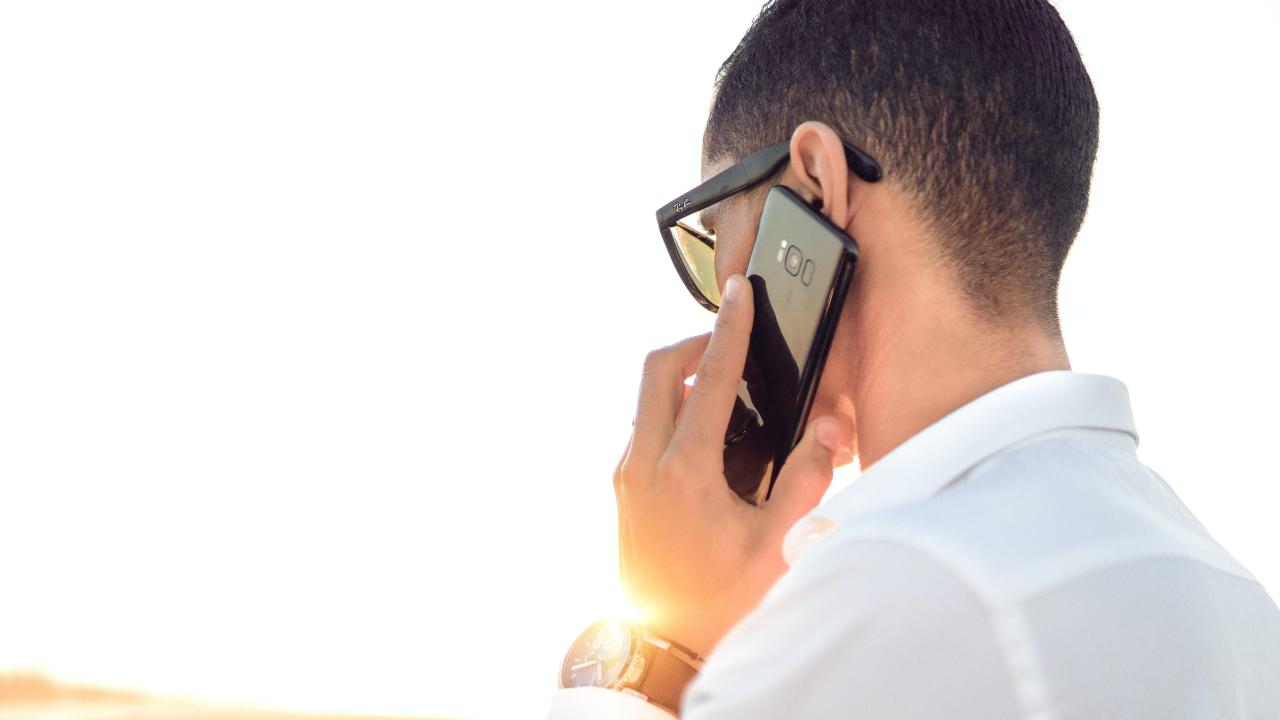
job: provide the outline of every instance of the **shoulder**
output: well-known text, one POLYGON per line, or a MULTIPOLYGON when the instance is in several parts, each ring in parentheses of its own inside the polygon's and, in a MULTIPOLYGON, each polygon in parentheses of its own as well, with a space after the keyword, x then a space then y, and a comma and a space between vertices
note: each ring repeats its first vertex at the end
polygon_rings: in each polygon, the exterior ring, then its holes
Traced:
POLYGON ((1257 627, 1278 628, 1275 607, 1262 589, 1206 534, 1170 489, 1128 449, 1079 432, 1012 448, 979 465, 934 496, 843 519, 841 526, 802 555, 755 609, 717 647, 685 698, 692 718, 841 716, 856 711, 868 717, 1004 717, 1033 714, 1050 706, 1049 679, 1087 688, 1101 703, 1123 697, 1128 667, 1141 666, 1193 689, 1206 686, 1168 660, 1187 655, 1177 648, 1196 647, 1207 657, 1230 648, 1275 647, 1274 632, 1257 641, 1257 627))
POLYGON ((1149 555, 1194 555, 1227 559, 1164 482, 1130 451, 1076 432, 1048 437, 1003 451, 969 470, 933 496, 848 520, 797 563, 797 570, 807 565, 842 565, 845 554, 863 555, 857 548, 867 544, 904 546, 948 570, 955 578, 990 605, 1002 606, 1100 569, 1149 555))

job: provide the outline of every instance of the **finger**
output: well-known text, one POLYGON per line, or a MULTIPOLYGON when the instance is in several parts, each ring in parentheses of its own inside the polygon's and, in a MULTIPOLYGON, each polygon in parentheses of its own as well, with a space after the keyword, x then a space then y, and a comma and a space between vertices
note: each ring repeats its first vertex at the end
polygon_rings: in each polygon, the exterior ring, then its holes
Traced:
POLYGON ((673 443, 677 443, 698 458, 707 462, 722 461, 724 438, 745 365, 753 317, 752 292, 750 284, 741 275, 733 275, 727 282, 723 301, 718 311, 714 330, 699 363, 693 385, 682 413, 673 443))
POLYGON ((841 436, 839 421, 831 417, 822 417, 811 422, 800 442, 791 453, 779 475, 770 499, 764 506, 768 525, 777 532, 784 533, 802 517, 817 505, 830 485, 841 436))
POLYGON ((631 454, 637 467, 652 467, 666 449, 675 430, 676 418, 684 398, 684 379, 692 374, 710 339, 710 334, 703 334, 652 352, 646 357, 642 377, 631 454))

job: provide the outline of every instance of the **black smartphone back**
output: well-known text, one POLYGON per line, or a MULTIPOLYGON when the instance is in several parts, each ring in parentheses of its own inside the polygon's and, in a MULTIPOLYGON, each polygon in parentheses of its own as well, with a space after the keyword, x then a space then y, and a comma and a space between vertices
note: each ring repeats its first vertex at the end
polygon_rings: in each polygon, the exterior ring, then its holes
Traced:
POLYGON ((786 186, 773 186, 767 195, 747 273, 754 292, 754 320, 744 376, 726 438, 725 471, 731 488, 747 501, 757 504, 770 498, 777 474, 801 437, 858 257, 857 243, 786 186))

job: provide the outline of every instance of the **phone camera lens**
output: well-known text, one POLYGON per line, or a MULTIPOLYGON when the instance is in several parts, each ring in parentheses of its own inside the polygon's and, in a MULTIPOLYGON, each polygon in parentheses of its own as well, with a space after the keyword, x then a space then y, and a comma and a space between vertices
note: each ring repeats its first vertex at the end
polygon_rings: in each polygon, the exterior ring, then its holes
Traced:
POLYGON ((787 249, 785 260, 785 267, 788 273, 793 276, 798 275, 802 266, 803 260, 803 254, 797 246, 793 245, 787 249))

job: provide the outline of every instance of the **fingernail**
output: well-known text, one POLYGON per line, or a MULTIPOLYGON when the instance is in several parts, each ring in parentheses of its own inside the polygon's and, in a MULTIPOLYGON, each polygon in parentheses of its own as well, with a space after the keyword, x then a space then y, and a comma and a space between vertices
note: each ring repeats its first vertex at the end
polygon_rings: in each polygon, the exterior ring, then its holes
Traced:
POLYGON ((725 302, 732 302, 740 293, 740 284, 742 281, 741 277, 737 275, 731 275, 726 282, 726 287, 723 298, 725 302))
POLYGON ((824 419, 817 421, 815 429, 815 438, 818 444, 829 452, 835 455, 838 450, 840 441, 840 432, 836 422, 824 419))

